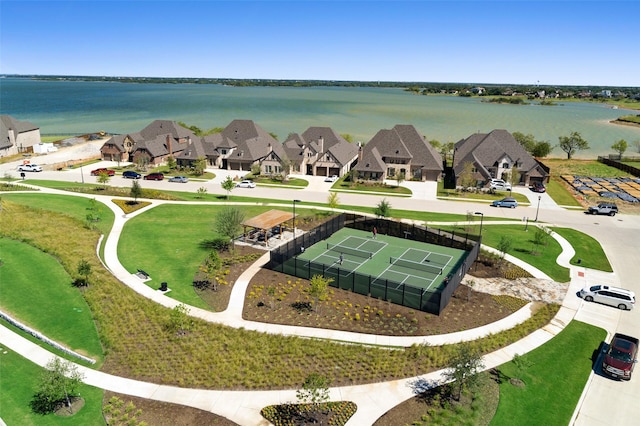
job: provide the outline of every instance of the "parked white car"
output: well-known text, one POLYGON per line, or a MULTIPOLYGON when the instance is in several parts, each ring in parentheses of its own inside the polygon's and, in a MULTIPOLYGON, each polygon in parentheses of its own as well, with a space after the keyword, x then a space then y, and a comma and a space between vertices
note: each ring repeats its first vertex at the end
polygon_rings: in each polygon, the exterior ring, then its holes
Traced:
POLYGON ((635 304, 635 293, 632 291, 616 287, 604 285, 596 285, 581 289, 578 295, 586 301, 589 302, 596 302, 616 307, 623 310, 632 310, 635 304))
POLYGON ((18 166, 17 171, 22 172, 42 172, 42 167, 36 164, 24 164, 18 166))
POLYGON ((327 182, 335 182, 337 181, 339 177, 337 175, 334 175, 326 177, 324 181, 327 182))
POLYGON ((247 180, 243 180, 236 185, 236 187, 243 188, 255 188, 256 186, 256 185, 253 181, 247 180))
POLYGON ((491 179, 489 185, 490 189, 503 191, 504 190, 511 190, 511 184, 508 183, 501 179, 491 179))

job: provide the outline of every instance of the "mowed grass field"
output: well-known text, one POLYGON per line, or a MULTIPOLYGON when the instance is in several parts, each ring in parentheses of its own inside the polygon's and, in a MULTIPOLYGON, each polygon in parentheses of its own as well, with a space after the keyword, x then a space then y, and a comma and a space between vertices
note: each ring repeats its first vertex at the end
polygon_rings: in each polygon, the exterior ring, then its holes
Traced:
MULTIPOLYGON (((201 246, 200 243, 220 236, 215 231, 216 214, 227 207, 219 205, 171 205, 167 204, 158 206, 129 220, 123 230, 118 246, 118 257, 127 270, 134 274, 139 268, 148 273, 152 279, 146 283, 153 288, 159 289, 161 282, 167 282, 171 291, 166 295, 189 305, 205 309, 212 309, 195 292, 193 286, 193 278, 203 260, 207 257, 209 250, 201 246)), ((248 219, 273 208, 270 207, 249 205, 251 206, 238 206, 248 219)), ((297 213, 300 214, 305 210, 297 209, 297 213)), ((287 208, 277 208, 283 210, 287 208)))
POLYGON ((73 279, 63 268, 54 257, 39 250, 25 243, 0 237, 0 253, 2 253, 2 273, 0 306, 2 310, 31 328, 46 333, 47 337, 64 345, 70 349, 96 360, 99 365, 103 356, 103 351, 90 309, 79 290, 72 286, 73 279))
POLYGON ((529 362, 530 366, 520 373, 512 361, 499 367, 500 372, 507 378, 519 378, 524 382, 524 386, 514 386, 506 379, 500 385, 500 399, 497 412, 490 424, 491 426, 532 425, 568 425, 592 369, 592 355, 606 336, 605 330, 577 321, 573 321, 554 338, 540 347, 522 356, 524 360, 529 362))
POLYGON ((97 426, 106 424, 103 417, 102 408, 103 390, 83 384, 78 387, 78 392, 85 401, 85 405, 76 413, 72 416, 41 415, 33 413, 30 408, 29 404, 38 388, 40 377, 44 369, 40 367, 16 353, 0 345, 0 356, 2 371, 0 375, 0 389, 2 389, 2 399, 0 415, 7 425, 33 426, 80 425, 86 425, 97 426))

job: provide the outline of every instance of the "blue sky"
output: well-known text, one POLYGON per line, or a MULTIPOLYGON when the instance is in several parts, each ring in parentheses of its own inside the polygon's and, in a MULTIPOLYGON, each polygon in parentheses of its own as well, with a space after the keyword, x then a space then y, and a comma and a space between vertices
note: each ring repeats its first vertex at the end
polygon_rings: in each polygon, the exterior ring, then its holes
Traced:
POLYGON ((624 86, 640 86, 640 63, 638 25, 640 1, 455 1, 159 1, 14 1, 0 0, 0 74, 20 74, 289 79, 490 83, 624 86))

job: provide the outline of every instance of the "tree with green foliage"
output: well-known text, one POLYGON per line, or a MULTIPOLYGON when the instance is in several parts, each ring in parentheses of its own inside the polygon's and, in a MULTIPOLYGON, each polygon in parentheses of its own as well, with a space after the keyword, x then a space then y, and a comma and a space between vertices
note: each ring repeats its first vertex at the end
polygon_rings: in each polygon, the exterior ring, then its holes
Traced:
POLYGON ((541 141, 537 142, 533 150, 529 153, 533 156, 537 158, 543 158, 549 155, 551 152, 553 148, 549 142, 547 141, 541 141))
POLYGON ((134 203, 138 204, 137 203, 138 198, 142 196, 142 189, 138 181, 137 180, 133 180, 132 185, 130 192, 130 196, 134 199, 134 203))
POLYGON ((583 139, 580 133, 575 131, 571 132, 569 136, 559 136, 559 146, 567 155, 567 159, 570 160, 576 151, 590 149, 587 141, 583 139))
POLYGON ((217 251, 211 250, 207 257, 199 267, 199 271, 202 272, 211 286, 213 291, 218 291, 218 281, 216 278, 222 266, 222 262, 217 251))
POLYGON ((431 139, 433 140, 429 140, 428 142, 436 151, 440 152, 442 146, 441 142, 435 139, 431 139))
POLYGON ((537 227, 533 237, 533 242, 534 248, 530 253, 534 255, 538 255, 542 252, 538 248, 541 246, 547 246, 547 240, 549 236, 549 229, 541 227, 537 227))
POLYGON ((350 170, 348 176, 349 182, 349 186, 351 187, 355 186, 356 183, 358 178, 358 171, 353 168, 351 169, 350 170))
POLYGON ((515 354, 512 359, 512 363, 514 364, 516 373, 515 379, 517 379, 520 383, 524 384, 523 377, 524 373, 527 369, 533 365, 533 364, 528 357, 519 355, 520 354, 515 354))
POLYGON ((536 141, 534 134, 524 134, 520 132, 513 132, 512 135, 521 146, 534 157, 541 158, 545 157, 551 153, 552 147, 550 143, 546 141, 536 141))
POLYGON ((353 143, 353 136, 349 134, 341 134, 340 136, 348 142, 351 143, 353 143))
POLYGON ((82 282, 84 286, 88 286, 89 284, 89 278, 92 272, 91 264, 84 259, 81 259, 78 264, 77 271, 77 272, 82 278, 82 282))
POLYGON ((377 205, 375 209, 374 208, 374 213, 377 217, 382 218, 389 217, 391 213, 391 204, 385 199, 387 198, 383 198, 377 205))
POLYGON ((327 278, 321 275, 316 274, 311 277, 310 281, 310 285, 309 292, 310 296, 314 298, 314 309, 317 314, 319 307, 319 301, 324 300, 328 294, 328 290, 329 284, 334 280, 331 278, 327 278))
POLYGON ((196 198, 200 199, 204 197, 204 195, 206 195, 208 191, 206 187, 201 187, 196 190, 196 198))
POLYGON ((476 178, 474 176, 474 168, 473 163, 468 161, 463 164, 463 170, 457 178, 457 185, 462 187, 465 191, 468 188, 475 188, 477 184, 476 178))
POLYGON ((167 329, 172 333, 179 336, 186 334, 193 326, 193 321, 189 315, 190 310, 187 306, 183 304, 179 304, 173 308, 170 312, 169 316, 169 320, 167 324, 167 329))
POLYGON ((611 146, 611 149, 615 151, 619 154, 619 158, 621 159, 625 152, 628 148, 628 144, 625 139, 620 139, 611 146))
MULTIPOLYGON (((518 169, 515 164, 514 164, 512 168, 509 170, 508 175, 508 182, 511 186, 512 188, 520 183, 520 173, 518 169)), ((513 190, 510 190, 510 194, 511 192, 513 190)))
POLYGON ((194 163, 193 167, 194 169, 194 174, 198 176, 199 176, 203 175, 205 170, 207 166, 207 162, 205 157, 199 157, 194 163))
POLYGON ((325 376, 315 373, 311 373, 306 378, 300 390, 296 391, 296 397, 301 404, 311 404, 314 411, 318 410, 320 404, 327 402, 330 397, 329 392, 330 380, 325 376))
POLYGON ((54 412, 62 403, 67 407, 70 414, 73 414, 72 400, 77 394, 77 389, 85 375, 81 374, 75 365, 68 361, 55 357, 50 360, 45 366, 45 370, 41 376, 37 391, 34 395, 30 405, 33 411, 39 414, 46 414, 54 412))
POLYGON ((395 177, 394 177, 396 181, 396 186, 398 186, 399 187, 405 179, 405 174, 401 172, 397 173, 396 173, 395 177))
POLYGON ((511 238, 505 235, 504 235, 502 236, 501 236, 500 240, 496 248, 500 251, 501 255, 501 259, 504 259, 506 255, 512 249, 513 243, 511 238))
POLYGON ((218 213, 216 217, 215 226, 217 233, 226 237, 232 242, 232 251, 235 251, 235 238, 237 235, 245 218, 245 214, 243 210, 237 207, 229 206, 218 213))
POLYGON ((106 187, 109 182, 111 178, 111 176, 109 176, 108 172, 104 171, 103 171, 99 173, 97 177, 97 182, 101 184, 106 188, 106 187))
POLYGON ((231 176, 227 176, 225 180, 221 183, 222 188, 227 192, 227 194, 226 198, 229 199, 231 191, 235 188, 236 185, 232 179, 231 176))
POLYGON ((327 201, 328 206, 334 211, 339 205, 340 200, 339 199, 338 193, 334 191, 331 191, 329 195, 327 201))
POLYGON ((453 381, 452 386, 455 392, 455 399, 459 401, 463 391, 465 388, 470 389, 474 387, 478 382, 480 373, 484 367, 481 354, 469 341, 455 346, 455 352, 452 356, 447 364, 448 365, 443 374, 446 379, 453 381))
POLYGON ((251 173, 253 177, 255 177, 260 176, 261 172, 261 167, 259 163, 258 163, 251 165, 251 173))
POLYGON ((167 168, 168 166, 169 170, 175 170, 177 167, 177 163, 175 158, 171 155, 169 155, 166 160, 167 168))

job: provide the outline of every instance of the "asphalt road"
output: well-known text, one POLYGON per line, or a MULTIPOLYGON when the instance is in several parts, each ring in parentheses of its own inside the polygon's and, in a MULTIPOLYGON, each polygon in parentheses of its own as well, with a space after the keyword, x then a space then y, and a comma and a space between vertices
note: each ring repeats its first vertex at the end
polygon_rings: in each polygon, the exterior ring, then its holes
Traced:
MULTIPOLYGON (((339 193, 340 205, 376 206, 384 197, 390 202, 392 209, 420 210, 436 212, 465 214, 469 212, 482 212, 486 218, 493 217, 522 219, 526 217, 532 220, 537 216, 539 221, 555 226, 573 228, 592 236, 601 244, 614 270, 614 274, 604 274, 588 270, 583 271, 588 284, 607 283, 632 290, 640 295, 640 216, 620 214, 614 217, 585 215, 583 211, 562 209, 546 194, 534 194, 526 188, 513 188, 530 198, 531 206, 522 205, 515 209, 492 208, 486 203, 437 200, 431 183, 406 182, 414 188, 414 197, 409 198, 345 193, 339 193)), ((572 424, 579 425, 635 425, 640 423, 640 371, 628 382, 614 381, 602 375, 597 366, 595 373, 588 382, 572 424)), ((51 170, 47 165, 73 158, 84 158, 90 154, 95 156, 95 149, 103 144, 101 140, 93 143, 63 149, 58 152, 30 159, 34 163, 42 165, 46 171, 39 173, 28 173, 27 178, 61 180, 75 182, 96 182, 96 177, 90 176, 90 170, 100 167, 114 167, 114 162, 103 162, 79 169, 60 171, 51 170)), ((608 333, 607 343, 614 331, 640 336, 640 308, 623 312, 611 307, 590 303, 582 302, 575 319, 605 328, 608 333)), ((295 199, 301 200, 297 207, 304 207, 304 202, 326 202, 332 183, 325 183, 322 178, 305 176, 310 182, 310 186, 303 190, 260 186, 254 189, 235 188, 231 195, 257 196, 291 202, 295 199)), ((228 175, 234 177, 242 175, 235 171, 211 170, 217 177, 210 181, 191 181, 187 183, 170 183, 166 181, 140 181, 141 185, 149 188, 194 191, 204 186, 210 194, 226 194, 219 183, 228 175)), ((0 165, 0 173, 16 175, 17 162, 0 165)), ((130 186, 132 181, 116 175, 108 184, 114 186, 130 186)), ((550 365, 549 368, 560 369, 563 367, 550 365)))

